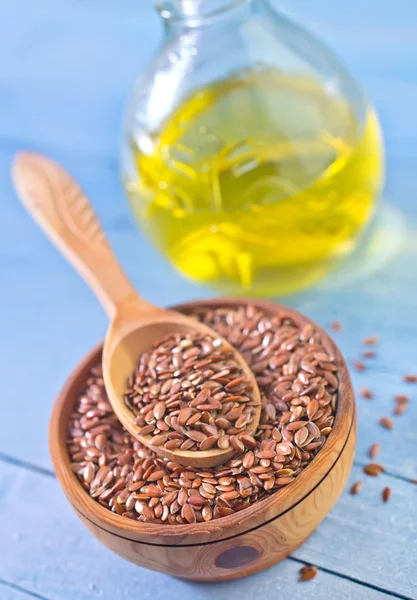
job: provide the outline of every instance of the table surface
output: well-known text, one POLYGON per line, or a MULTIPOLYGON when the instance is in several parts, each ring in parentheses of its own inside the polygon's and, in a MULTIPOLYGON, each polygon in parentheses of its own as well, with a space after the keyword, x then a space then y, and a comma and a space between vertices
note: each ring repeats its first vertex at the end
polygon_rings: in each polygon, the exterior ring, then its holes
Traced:
POLYGON ((240 598, 334 598, 338 599, 417 598, 417 487, 408 481, 417 477, 417 386, 403 383, 403 373, 417 371, 417 219, 417 118, 417 1, 353 0, 286 0, 279 3, 329 42, 363 82, 381 115, 387 146, 387 186, 370 241, 335 276, 309 291, 286 298, 287 302, 327 327, 334 318, 343 322, 344 330, 334 336, 351 364, 360 354, 363 335, 381 335, 378 356, 364 373, 352 372, 355 387, 368 386, 376 393, 373 401, 358 398, 359 442, 350 484, 365 477, 362 472, 371 442, 381 441, 385 473, 377 478, 367 478, 362 494, 352 497, 346 489, 335 508, 307 543, 284 562, 247 580, 220 584, 192 584, 143 570, 115 556, 93 539, 72 512, 54 476, 47 447, 47 429, 52 403, 67 375, 84 354, 105 334, 106 319, 89 290, 38 230, 19 205, 10 182, 10 164, 15 151, 22 148, 41 151, 61 161, 79 179, 93 201, 111 241, 130 276, 151 301, 167 304, 210 295, 210 291, 182 280, 149 246, 133 226, 119 180, 117 168, 118 135, 124 102, 135 74, 145 65, 160 40, 160 26, 149 0, 13 0, 0 2, 0 361, 2 427, 0 442, 0 600, 56 600, 152 598, 178 600, 215 598, 232 600, 240 598), (395 393, 407 393, 412 397, 408 414, 396 418, 393 432, 380 428, 379 417, 392 414, 395 393), (312 582, 296 583, 299 568, 311 562, 321 567, 318 577, 312 582), (392 497, 388 505, 381 502, 381 489, 392 487, 392 497))

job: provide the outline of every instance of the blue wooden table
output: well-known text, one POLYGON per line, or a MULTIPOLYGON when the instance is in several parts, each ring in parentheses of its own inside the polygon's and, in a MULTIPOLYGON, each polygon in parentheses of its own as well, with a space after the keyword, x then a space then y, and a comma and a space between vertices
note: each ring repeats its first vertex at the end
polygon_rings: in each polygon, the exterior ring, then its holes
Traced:
POLYGON ((359 444, 350 483, 365 478, 362 472, 371 442, 380 441, 386 473, 377 478, 366 478, 363 492, 354 498, 346 490, 336 507, 307 543, 283 563, 247 580, 215 585, 191 584, 142 570, 113 555, 90 536, 69 507, 52 472, 47 443, 48 420, 55 395, 74 365, 104 334, 107 319, 84 284, 46 240, 18 204, 10 182, 10 164, 15 151, 24 148, 41 151, 62 162, 78 178, 94 202, 107 233, 129 275, 151 301, 167 304, 210 295, 210 291, 183 281, 134 229, 119 182, 117 167, 118 135, 124 101, 135 73, 143 67, 158 44, 160 27, 149 0, 0 0, 0 330, 1 431, 0 436, 0 600, 162 599, 181 600, 283 598, 373 599, 388 597, 417 599, 417 487, 408 481, 417 477, 417 386, 403 383, 402 375, 417 368, 417 0, 349 0, 284 0, 279 3, 323 37, 337 50, 370 92, 381 117, 387 144, 388 177, 385 195, 369 243, 345 267, 319 287, 286 300, 324 325, 339 318, 345 330, 335 335, 350 364, 359 356, 361 337, 376 333, 382 337, 378 354, 364 373, 353 372, 355 387, 368 386, 376 393, 373 401, 358 398, 359 444), (396 418, 394 431, 383 430, 378 423, 380 416, 393 414, 393 394, 408 393, 412 398, 408 414, 396 418), (310 561, 321 568, 316 580, 297 584, 298 569, 310 561), (392 497, 388 505, 381 502, 381 489, 392 487, 392 497), (146 265, 141 261, 146 248, 146 265))

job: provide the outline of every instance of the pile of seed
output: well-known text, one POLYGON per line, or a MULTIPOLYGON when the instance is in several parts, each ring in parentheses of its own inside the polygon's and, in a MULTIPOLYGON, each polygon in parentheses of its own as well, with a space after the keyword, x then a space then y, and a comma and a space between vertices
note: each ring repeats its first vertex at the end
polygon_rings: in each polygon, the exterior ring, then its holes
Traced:
POLYGON ((134 422, 139 426, 138 435, 151 435, 151 444, 172 450, 205 451, 215 446, 221 449, 233 447, 237 450, 243 450, 237 437, 249 430, 256 410, 252 395, 252 384, 235 358, 233 350, 220 338, 212 339, 209 335, 197 334, 171 334, 155 344, 151 351, 142 354, 139 364, 129 382, 124 401, 137 416, 134 422))
POLYGON ((144 447, 124 430, 112 411, 106 395, 100 366, 93 368, 87 381, 85 391, 75 404, 69 423, 68 449, 72 462, 72 468, 89 494, 102 505, 125 517, 147 522, 181 524, 208 521, 232 514, 257 502, 290 483, 305 469, 322 447, 332 428, 336 408, 338 382, 336 365, 324 348, 319 333, 307 324, 301 331, 287 315, 271 315, 252 306, 236 308, 199 309, 195 311, 195 317, 208 324, 240 351, 256 376, 262 399, 262 414, 257 431, 251 436, 243 436, 240 451, 225 465, 204 469, 182 467, 174 462, 159 458, 150 450, 144 447))

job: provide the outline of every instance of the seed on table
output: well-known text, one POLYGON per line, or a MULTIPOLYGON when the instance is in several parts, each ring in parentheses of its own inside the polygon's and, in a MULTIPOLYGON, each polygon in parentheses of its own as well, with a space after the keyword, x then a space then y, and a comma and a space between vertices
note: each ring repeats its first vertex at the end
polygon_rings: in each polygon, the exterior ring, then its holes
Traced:
POLYGON ((369 388, 363 387, 361 389, 360 387, 359 393, 362 397, 368 399, 372 399, 373 397, 373 393, 369 388))
POLYGON ((387 417, 381 417, 381 418, 379 422, 381 426, 389 430, 392 430, 393 428, 393 424, 392 420, 387 417))
POLYGON ((404 381, 408 383, 417 383, 417 375, 413 374, 408 374, 403 377, 404 381))
POLYGON ((396 406, 394 410, 394 415, 397 416, 404 414, 408 409, 408 407, 407 403, 401 403, 396 406))
POLYGON ((377 476, 384 472, 384 467, 378 463, 370 463, 364 467, 363 470, 367 475, 373 476, 377 476))
POLYGON ((307 565, 300 569, 299 574, 300 574, 299 578, 299 582, 303 581, 307 581, 311 580, 317 576, 318 571, 316 566, 312 565, 307 565))
POLYGON ((359 493, 362 490, 363 486, 363 482, 361 481, 356 481, 352 486, 350 490, 351 495, 355 495, 359 493))
POLYGON ((361 361, 359 360, 355 360, 353 363, 354 368, 358 371, 363 371, 366 369, 366 365, 361 361))
POLYGON ((364 358, 373 358, 377 357, 377 352, 376 352, 373 350, 368 350, 361 353, 364 358))
POLYGON ((330 328, 335 332, 339 332, 343 330, 342 323, 339 321, 332 321, 330 324, 330 328))
POLYGON ((410 400, 408 396, 403 394, 398 394, 394 396, 394 400, 398 403, 400 404, 405 403, 405 404, 409 402, 409 400, 410 400))
POLYGON ((381 444, 377 442, 374 442, 370 447, 368 453, 371 458, 374 458, 379 455, 379 454, 381 450, 381 444))
POLYGON ((382 498, 385 503, 388 502, 391 496, 391 489, 388 487, 387 487, 383 489, 382 494, 382 498))
POLYGON ((365 337, 362 341, 362 344, 366 346, 375 345, 379 343, 380 342, 380 338, 377 336, 367 336, 369 337, 365 337))

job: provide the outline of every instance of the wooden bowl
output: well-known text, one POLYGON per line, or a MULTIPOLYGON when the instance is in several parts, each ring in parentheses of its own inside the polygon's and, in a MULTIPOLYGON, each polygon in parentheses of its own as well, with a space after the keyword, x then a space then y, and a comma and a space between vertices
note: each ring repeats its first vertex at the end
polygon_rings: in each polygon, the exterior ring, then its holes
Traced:
MULTIPOLYGON (((311 463, 291 484, 265 499, 238 513, 205 523, 181 525, 163 525, 133 521, 113 513, 99 504, 87 494, 70 468, 70 459, 66 448, 67 426, 72 407, 84 387, 90 368, 101 359, 102 343, 88 354, 69 377, 54 406, 50 426, 50 449, 56 473, 67 497, 81 520, 96 537, 117 554, 143 567, 186 579, 198 581, 218 581, 234 579, 258 572, 278 562, 294 551, 309 537, 335 504, 347 480, 353 461, 356 439, 356 420, 354 396, 347 367, 338 349, 326 333, 320 329, 325 349, 335 356, 340 382, 338 404, 333 429, 324 446, 311 463)), ((270 313, 284 310, 301 326, 311 321, 295 311, 269 301, 251 300, 252 304, 270 313)), ((196 306, 225 306, 234 307, 243 303, 242 299, 219 299, 215 298, 174 307, 185 312, 196 306)))

